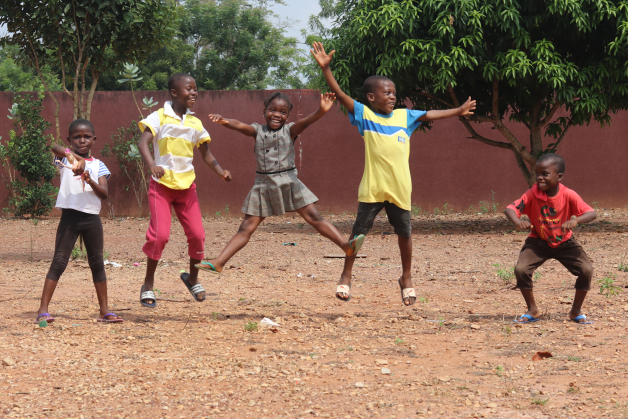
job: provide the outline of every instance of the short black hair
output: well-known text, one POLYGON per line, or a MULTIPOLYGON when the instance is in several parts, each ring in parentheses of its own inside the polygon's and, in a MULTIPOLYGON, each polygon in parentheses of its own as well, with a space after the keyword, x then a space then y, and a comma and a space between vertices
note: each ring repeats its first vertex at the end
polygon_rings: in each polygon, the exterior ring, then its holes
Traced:
POLYGON ((553 153, 549 153, 541 156, 537 161, 537 163, 542 162, 547 160, 548 161, 555 165, 558 171, 558 173, 560 173, 564 174, 565 172, 565 162, 562 156, 553 153))
POLYGON ((83 119, 78 119, 76 120, 75 120, 70 124, 68 129, 69 135, 78 127, 81 126, 86 126, 91 130, 92 134, 95 134, 95 130, 93 125, 89 120, 83 119))
POLYGON ((184 78, 193 78, 193 77, 186 73, 175 73, 170 76, 167 83, 168 91, 175 89, 176 84, 181 80, 184 78))
POLYGON ((289 111, 291 111, 293 106, 291 101, 289 97, 283 93, 279 92, 275 92, 269 96, 264 100, 264 108, 267 109, 271 102, 276 99, 280 99, 285 101, 288 105, 289 107, 289 111))
POLYGON ((379 75, 375 75, 367 78, 364 82, 363 86, 364 94, 366 95, 369 93, 373 93, 376 89, 378 84, 383 81, 388 81, 393 82, 389 78, 384 76, 379 75))

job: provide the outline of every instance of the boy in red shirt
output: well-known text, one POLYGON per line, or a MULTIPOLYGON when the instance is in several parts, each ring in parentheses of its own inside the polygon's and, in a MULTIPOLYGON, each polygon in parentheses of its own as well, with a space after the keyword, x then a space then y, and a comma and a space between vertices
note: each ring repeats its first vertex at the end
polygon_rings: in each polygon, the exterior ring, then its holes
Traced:
POLYGON ((565 169, 564 159, 556 154, 545 154, 538 159, 535 169, 536 175, 536 184, 519 199, 507 207, 505 214, 509 221, 519 230, 532 230, 520 253, 515 270, 517 284, 527 304, 527 312, 514 322, 527 323, 538 321, 541 314, 534 299, 532 276, 535 270, 547 260, 552 258, 557 260, 577 277, 575 285, 576 291, 572 308, 569 314, 571 320, 580 324, 591 324, 581 310, 582 304, 590 288, 593 271, 591 262, 583 249, 573 236, 572 229, 579 224, 590 222, 596 218, 596 212, 576 193, 561 184, 565 169), (522 214, 527 215, 531 221, 519 219, 522 214))

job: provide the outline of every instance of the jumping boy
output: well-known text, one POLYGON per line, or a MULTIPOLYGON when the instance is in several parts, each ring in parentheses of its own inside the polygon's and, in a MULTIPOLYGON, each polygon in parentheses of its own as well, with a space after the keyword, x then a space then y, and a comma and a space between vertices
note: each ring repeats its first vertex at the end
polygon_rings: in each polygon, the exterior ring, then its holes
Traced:
MULTIPOLYGON (((411 235, 411 192, 412 188, 409 164, 409 142, 411 134, 422 122, 472 114, 476 103, 469 98, 460 108, 448 110, 436 110, 426 111, 402 109, 394 109, 396 102, 396 91, 394 83, 388 78, 381 76, 371 76, 364 81, 364 90, 370 109, 351 98, 341 90, 330 69, 329 65, 335 52, 326 53, 321 42, 315 42, 311 51, 322 70, 331 91, 336 94, 338 101, 348 110, 351 124, 357 126, 365 144, 365 168, 358 194, 359 203, 357 217, 352 230, 351 238, 369 232, 378 213, 384 208, 389 221, 398 237, 402 263, 402 275, 398 282, 401 290, 402 301, 406 306, 413 305, 416 300, 416 292, 412 286, 411 275, 412 244, 411 235)), ((347 302, 350 298, 352 269, 355 259, 355 255, 346 257, 343 271, 336 292, 336 297, 347 302)))
POLYGON ((545 154, 538 159, 535 167, 536 177, 536 184, 519 199, 505 209, 505 214, 509 221, 519 230, 532 230, 520 253, 515 270, 517 284, 527 304, 527 312, 514 321, 521 324, 539 321, 540 313, 534 298, 532 275, 536 269, 549 259, 556 259, 576 277, 574 301, 569 316, 572 321, 581 324, 591 324, 581 310, 582 304, 590 287, 593 271, 591 262, 583 249, 573 236, 572 229, 579 224, 590 222, 596 218, 596 212, 575 192, 561 184, 565 170, 565 163, 562 157, 556 154, 545 154), (519 219, 522 214, 526 214, 531 221, 519 219))
POLYGON ((158 261, 169 238, 171 223, 170 205, 172 205, 183 228, 188 241, 188 251, 190 258, 190 273, 181 273, 181 280, 197 302, 203 301, 205 297, 205 290, 198 280, 198 270, 195 266, 204 258, 204 246, 205 236, 196 189, 194 168, 192 164, 194 146, 199 148, 204 162, 219 176, 226 181, 232 180, 230 172, 222 169, 210 151, 208 145, 211 139, 201 122, 190 110, 194 105, 197 97, 197 88, 194 78, 185 73, 178 73, 171 76, 168 81, 168 87, 172 100, 165 102, 164 107, 154 112, 138 124, 143 132, 139 142, 139 150, 152 175, 149 187, 149 205, 151 217, 143 250, 147 257, 147 269, 144 283, 141 289, 140 303, 148 307, 156 307, 156 299, 153 291, 154 277, 158 261), (154 158, 150 154, 148 143, 153 142, 154 158))

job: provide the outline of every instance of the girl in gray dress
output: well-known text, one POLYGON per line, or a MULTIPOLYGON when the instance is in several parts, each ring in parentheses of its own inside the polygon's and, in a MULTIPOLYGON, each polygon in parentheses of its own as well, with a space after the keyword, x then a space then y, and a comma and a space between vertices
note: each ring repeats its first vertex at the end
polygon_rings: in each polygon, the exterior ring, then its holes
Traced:
POLYGON ((249 125, 233 119, 226 119, 219 115, 209 115, 210 120, 255 139, 255 152, 257 165, 255 183, 245 200, 242 211, 246 214, 236 235, 232 238, 216 259, 202 262, 196 266, 200 269, 214 273, 220 273, 228 260, 247 244, 254 231, 267 216, 281 215, 289 211, 295 211, 300 215, 322 235, 336 244, 349 256, 356 254, 364 242, 364 235, 357 236, 351 240, 346 240, 334 226, 320 215, 314 204, 318 199, 296 176, 294 141, 307 127, 322 117, 333 105, 335 95, 330 93, 321 96, 320 109, 295 123, 286 124, 292 105, 290 99, 283 93, 275 92, 264 101, 264 114, 266 125, 253 124, 249 125))

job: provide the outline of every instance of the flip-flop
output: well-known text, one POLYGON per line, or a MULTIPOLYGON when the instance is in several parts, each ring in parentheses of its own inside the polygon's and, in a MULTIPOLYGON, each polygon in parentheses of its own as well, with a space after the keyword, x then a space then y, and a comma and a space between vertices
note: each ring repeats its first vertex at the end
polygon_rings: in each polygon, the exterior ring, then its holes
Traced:
POLYGON ((353 254, 350 256, 355 256, 361 248, 365 240, 365 235, 361 234, 349 241, 349 245, 353 250, 353 254))
POLYGON ((526 313, 526 314, 521 315, 519 319, 514 319, 513 322, 521 324, 529 323, 539 321, 540 319, 541 318, 536 318, 526 313), (525 317, 526 321, 522 321, 525 317))
POLYGON ((193 286, 192 286, 188 283, 187 278, 189 277, 189 273, 183 272, 180 277, 184 284, 196 301, 201 302, 202 302, 206 299, 200 299, 197 297, 197 293, 198 294, 205 291, 202 285, 202 284, 199 283, 193 286))
POLYGON ((408 307, 415 304, 416 303, 416 293, 414 288, 406 288, 404 289, 401 283, 401 279, 399 279, 398 282, 399 285, 401 290, 401 294, 402 302, 404 306, 408 307), (405 304, 405 299, 410 299, 411 297, 415 298, 414 302, 412 302, 409 304, 405 304))
POLYGON ((202 262, 194 265, 197 269, 219 275, 222 273, 218 272, 213 264, 209 262, 204 261, 202 262))
POLYGON ((157 300, 155 296, 154 291, 150 290, 151 291, 144 291, 143 288, 143 284, 141 288, 140 302, 142 305, 151 308, 155 308, 157 304, 157 300), (148 303, 144 300, 153 300, 153 303, 148 303))
POLYGON ((119 317, 114 313, 107 313, 106 315, 101 318, 98 318, 97 320, 98 322, 111 323, 120 323, 124 321, 123 319, 119 317), (115 316, 115 319, 107 319, 108 316, 115 316))
POLYGON ((351 299, 351 286, 349 285, 338 285, 337 288, 335 296, 340 300, 344 302, 349 302, 351 299), (339 293, 347 294, 349 298, 345 299, 344 299, 338 296, 339 293))
POLYGON ((585 325, 586 324, 591 324, 594 322, 590 321, 586 321, 587 319, 586 315, 582 314, 584 315, 580 315, 570 320, 576 323, 585 325), (579 320, 585 320, 584 322, 580 322, 579 320))
POLYGON ((34 324, 38 324, 41 320, 39 319, 42 317, 48 317, 45 319, 47 322, 48 323, 53 323, 55 320, 54 316, 53 318, 49 313, 41 313, 43 314, 39 314, 34 322, 34 324))

